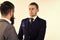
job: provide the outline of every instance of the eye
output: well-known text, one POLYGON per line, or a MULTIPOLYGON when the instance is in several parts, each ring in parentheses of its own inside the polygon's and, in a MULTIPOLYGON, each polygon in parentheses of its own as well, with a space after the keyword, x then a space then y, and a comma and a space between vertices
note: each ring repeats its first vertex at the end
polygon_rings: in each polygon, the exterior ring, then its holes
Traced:
POLYGON ((34 8, 31 9, 34 10, 34 8))
POLYGON ((35 8, 32 8, 33 11, 35 8))

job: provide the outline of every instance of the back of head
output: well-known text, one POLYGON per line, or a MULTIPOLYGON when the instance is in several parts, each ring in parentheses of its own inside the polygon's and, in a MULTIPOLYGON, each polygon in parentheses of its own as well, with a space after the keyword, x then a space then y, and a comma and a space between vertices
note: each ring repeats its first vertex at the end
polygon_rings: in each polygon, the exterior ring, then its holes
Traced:
POLYGON ((8 1, 4 1, 1 5, 0 3, 0 8, 1 14, 2 16, 6 16, 9 12, 10 11, 12 10, 10 9, 14 9, 14 5, 10 2, 8 1))

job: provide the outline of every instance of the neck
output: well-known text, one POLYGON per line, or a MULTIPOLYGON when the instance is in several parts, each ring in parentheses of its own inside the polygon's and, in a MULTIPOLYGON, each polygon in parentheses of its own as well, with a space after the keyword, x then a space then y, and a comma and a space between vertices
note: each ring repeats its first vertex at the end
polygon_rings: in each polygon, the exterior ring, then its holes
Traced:
POLYGON ((32 18, 36 16, 38 15, 36 15, 34 16, 29 16, 32 18))
POLYGON ((5 18, 9 20, 10 20, 10 18, 6 16, 1 16, 1 18, 5 18))

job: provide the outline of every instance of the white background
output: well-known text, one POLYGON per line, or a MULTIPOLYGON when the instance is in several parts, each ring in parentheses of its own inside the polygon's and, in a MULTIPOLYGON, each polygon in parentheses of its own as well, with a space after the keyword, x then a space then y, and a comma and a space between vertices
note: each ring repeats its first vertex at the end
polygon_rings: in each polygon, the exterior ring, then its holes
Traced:
MULTIPOLYGON (((59 19, 60 15, 60 0, 8 0, 11 1, 15 6, 15 24, 14 25, 17 33, 18 35, 20 24, 21 24, 21 20, 27 17, 29 17, 29 13, 28 8, 29 3, 34 2, 38 3, 39 7, 39 9, 38 16, 46 20, 47 22, 47 27, 46 31, 45 40, 60 40, 60 23, 59 25, 60 21, 60 17, 59 19)), ((0 0, 0 4, 1 3, 6 0, 0 0)), ((1 14, 0 17, 1 19, 1 14)))

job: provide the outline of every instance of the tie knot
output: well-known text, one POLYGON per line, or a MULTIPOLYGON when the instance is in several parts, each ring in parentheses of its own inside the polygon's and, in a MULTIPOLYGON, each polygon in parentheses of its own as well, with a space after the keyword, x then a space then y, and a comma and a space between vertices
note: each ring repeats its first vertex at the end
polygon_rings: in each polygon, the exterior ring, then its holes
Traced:
POLYGON ((33 18, 29 18, 30 23, 32 23, 34 19, 33 18))
POLYGON ((30 17, 31 21, 35 20, 32 18, 31 18, 30 17))

